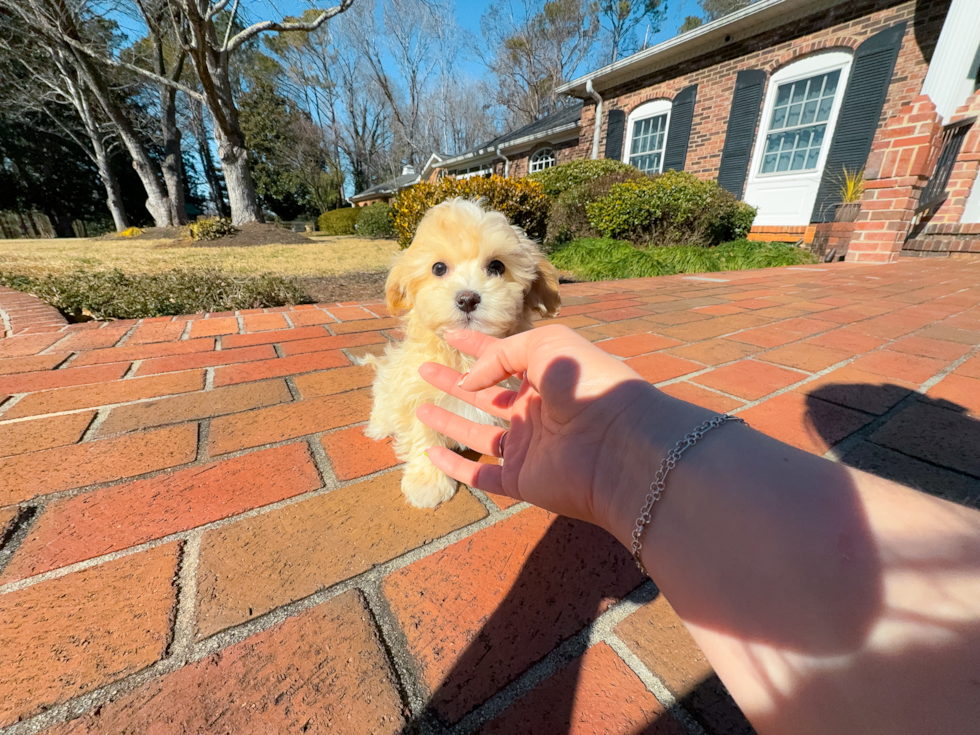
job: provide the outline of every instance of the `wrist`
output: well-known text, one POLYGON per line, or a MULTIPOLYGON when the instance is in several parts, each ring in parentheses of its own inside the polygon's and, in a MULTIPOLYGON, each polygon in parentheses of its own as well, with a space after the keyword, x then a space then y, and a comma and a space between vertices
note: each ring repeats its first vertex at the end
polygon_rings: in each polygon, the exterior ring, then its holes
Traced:
MULTIPOLYGON (((670 449, 687 434, 706 420, 716 415, 715 413, 665 394, 648 385, 630 411, 624 413, 619 422, 613 443, 617 450, 611 452, 617 462, 616 481, 610 489, 608 507, 601 524, 627 548, 631 547, 633 532, 660 465, 670 449)), ((669 478, 666 493, 671 491, 669 478)))

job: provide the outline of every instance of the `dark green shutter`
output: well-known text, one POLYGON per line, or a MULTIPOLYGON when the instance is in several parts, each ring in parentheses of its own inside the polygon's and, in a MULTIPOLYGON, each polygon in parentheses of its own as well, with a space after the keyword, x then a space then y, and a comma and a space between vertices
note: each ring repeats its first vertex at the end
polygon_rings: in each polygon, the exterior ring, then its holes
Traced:
POLYGON ((749 165, 766 81, 766 72, 762 70, 746 70, 738 72, 719 169, 718 183, 741 200, 749 165))
POLYGON ((664 157, 663 170, 684 170, 693 120, 698 85, 695 84, 685 88, 675 96, 672 102, 670 122, 666 142, 664 157))
POLYGON ((626 120, 626 113, 621 110, 615 109, 608 112, 606 141, 604 157, 607 159, 621 160, 623 145, 626 120))
POLYGON ((840 202, 839 191, 844 166, 851 172, 863 169, 870 153, 906 27, 906 23, 902 22, 871 37, 856 49, 849 79, 839 113, 837 122, 811 218, 811 222, 830 222, 834 220, 835 206, 840 202))

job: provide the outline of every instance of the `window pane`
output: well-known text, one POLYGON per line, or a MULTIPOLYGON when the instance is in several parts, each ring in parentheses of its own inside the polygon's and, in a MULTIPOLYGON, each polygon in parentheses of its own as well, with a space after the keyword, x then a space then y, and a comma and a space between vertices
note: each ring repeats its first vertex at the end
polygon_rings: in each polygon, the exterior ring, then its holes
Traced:
POLYGON ((816 116, 818 101, 809 101, 804 106, 802 115, 800 120, 800 124, 810 124, 814 122, 816 116))
POLYGON ((790 97, 791 85, 783 85, 778 88, 777 94, 776 105, 784 105, 788 104, 790 97))
POLYGON ((771 173, 775 171, 777 156, 775 153, 769 153, 764 156, 763 166, 762 169, 762 173, 771 173))
POLYGON ((819 147, 810 149, 807 158, 804 168, 808 170, 816 168, 820 152, 819 147))
POLYGON ((829 119, 834 99, 833 97, 825 97, 820 100, 816 120, 818 122, 823 122, 829 119))
POLYGON ((802 105, 798 104, 790 105, 789 111, 787 116, 786 127, 792 127, 798 125, 801 111, 802 105))
POLYGON ((804 170, 807 157, 807 150, 805 149, 799 149, 794 152, 792 161, 790 166, 791 170, 804 170))
POLYGON ((774 111, 771 128, 775 130, 783 127, 785 123, 786 113, 786 107, 777 107, 774 111))
POLYGON ((783 172, 789 169, 790 162, 792 154, 790 151, 783 151, 779 156, 777 167, 777 172, 783 172))
POLYGON ((799 103, 803 101, 805 97, 806 88, 809 80, 802 80, 793 84, 792 103, 799 103))
POLYGON ((841 70, 836 70, 826 75, 827 77, 823 94, 825 96, 833 96, 836 92, 841 70))
POLYGON ((811 79, 808 91, 806 97, 807 100, 815 100, 820 98, 826 76, 825 74, 811 79))

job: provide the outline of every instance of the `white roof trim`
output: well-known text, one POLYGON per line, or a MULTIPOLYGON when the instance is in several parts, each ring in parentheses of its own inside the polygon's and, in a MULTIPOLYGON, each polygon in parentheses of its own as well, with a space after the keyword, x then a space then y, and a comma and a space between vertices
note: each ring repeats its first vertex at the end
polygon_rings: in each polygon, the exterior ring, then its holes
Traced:
POLYGON ((846 2, 848 0, 758 0, 747 7, 610 64, 556 88, 555 92, 584 98, 586 81, 592 80, 594 86, 608 88, 659 69, 678 63, 686 59, 721 48, 732 41, 746 39, 767 28, 775 28, 846 2))
POLYGON ((492 159, 497 157, 496 149, 509 150, 539 140, 553 138, 557 135, 578 129, 580 125, 579 120, 571 123, 509 141, 501 145, 482 149, 441 161, 438 168, 444 168, 464 162, 484 158, 492 159))

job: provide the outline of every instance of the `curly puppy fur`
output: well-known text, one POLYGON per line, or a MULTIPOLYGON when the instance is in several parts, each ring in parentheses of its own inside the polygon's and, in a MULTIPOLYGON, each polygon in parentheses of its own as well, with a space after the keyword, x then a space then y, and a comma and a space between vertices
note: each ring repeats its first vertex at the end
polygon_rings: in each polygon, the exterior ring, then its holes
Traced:
POLYGON ((404 312, 405 341, 389 344, 382 358, 368 357, 363 361, 374 366, 377 372, 373 385, 374 404, 366 435, 376 440, 393 437, 396 456, 406 464, 401 487, 409 503, 417 507, 433 508, 454 496, 457 483, 435 467, 423 453, 429 446, 463 447, 423 425, 416 417, 416 410, 422 403, 432 403, 477 422, 496 425, 502 422, 436 389, 421 379, 417 370, 425 362, 438 362, 461 372, 468 371, 474 360, 450 347, 444 339, 446 330, 465 328, 502 338, 531 328, 532 315, 554 316, 560 308, 558 273, 521 229, 510 225, 502 213, 485 210, 479 203, 455 198, 431 208, 423 218, 412 243, 396 260, 386 282, 387 308, 392 315, 404 312))

